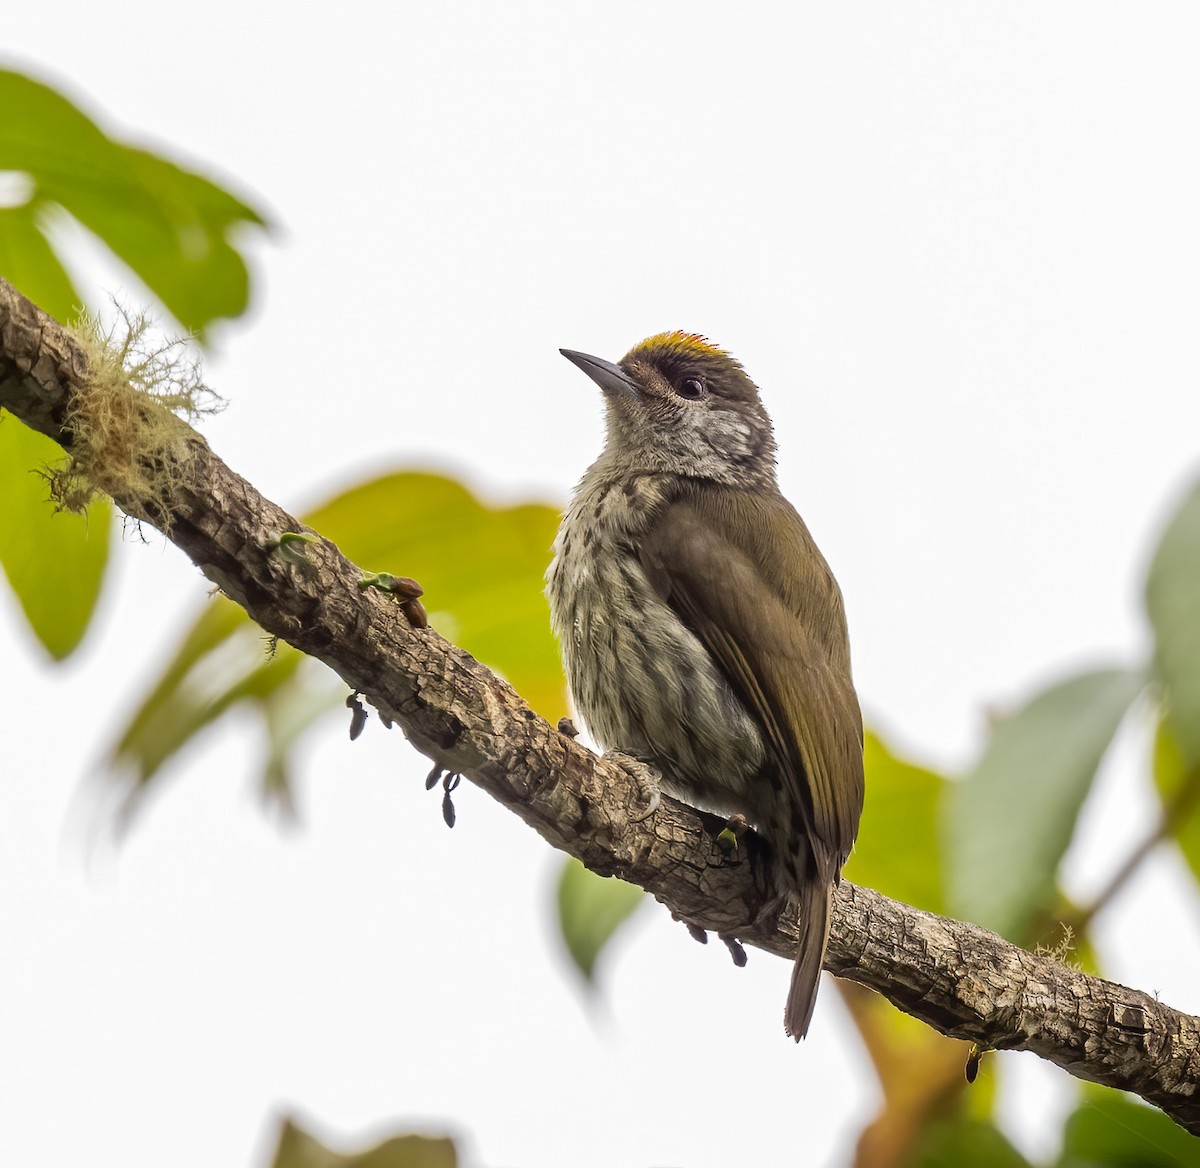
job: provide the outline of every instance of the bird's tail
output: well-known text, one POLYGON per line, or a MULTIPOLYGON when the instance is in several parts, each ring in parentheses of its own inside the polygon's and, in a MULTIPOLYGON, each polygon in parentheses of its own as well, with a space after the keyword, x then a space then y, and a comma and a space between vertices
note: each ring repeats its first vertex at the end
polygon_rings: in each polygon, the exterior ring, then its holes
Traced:
POLYGON ((799 925, 799 944, 797 958, 793 969, 785 1011, 785 1028, 788 1035, 799 1041, 806 1036, 812 1017, 828 940, 831 918, 832 884, 810 880, 804 884, 799 925))

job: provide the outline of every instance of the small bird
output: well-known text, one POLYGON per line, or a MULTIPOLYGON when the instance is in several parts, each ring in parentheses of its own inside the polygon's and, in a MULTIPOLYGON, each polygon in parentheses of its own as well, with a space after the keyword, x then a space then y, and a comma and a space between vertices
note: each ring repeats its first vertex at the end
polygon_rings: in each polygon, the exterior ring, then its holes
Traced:
POLYGON ((833 891, 855 840, 864 797, 861 715, 851 676, 849 641, 840 588, 801 518, 778 489, 773 428, 755 385, 735 358, 699 335, 679 331, 655 335, 632 349, 618 364, 566 349, 560 351, 602 388, 607 406, 607 444, 575 490, 556 537, 546 591, 575 707, 598 744, 644 761, 660 772, 663 790, 683 801, 750 824, 766 840, 779 867, 781 883, 800 899, 799 946, 785 1011, 785 1031, 798 1041, 808 1032, 829 933, 833 891))

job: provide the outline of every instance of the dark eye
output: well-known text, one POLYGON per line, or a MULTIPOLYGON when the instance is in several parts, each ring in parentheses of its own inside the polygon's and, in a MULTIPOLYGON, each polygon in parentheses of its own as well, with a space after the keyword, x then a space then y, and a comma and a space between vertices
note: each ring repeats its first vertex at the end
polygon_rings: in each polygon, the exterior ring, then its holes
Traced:
POLYGON ((677 395, 686 399, 695 400, 701 398, 705 392, 705 386, 702 380, 692 377, 684 380, 675 387, 677 395))

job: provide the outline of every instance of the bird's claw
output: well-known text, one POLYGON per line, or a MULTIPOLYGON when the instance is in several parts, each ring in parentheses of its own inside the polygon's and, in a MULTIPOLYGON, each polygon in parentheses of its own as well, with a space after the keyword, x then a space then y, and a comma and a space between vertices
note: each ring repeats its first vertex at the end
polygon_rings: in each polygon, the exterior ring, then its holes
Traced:
POLYGON ((632 778, 638 806, 645 807, 632 817, 633 822, 640 823, 655 813, 661 803, 660 772, 645 761, 620 751, 606 751, 602 757, 618 764, 632 778))

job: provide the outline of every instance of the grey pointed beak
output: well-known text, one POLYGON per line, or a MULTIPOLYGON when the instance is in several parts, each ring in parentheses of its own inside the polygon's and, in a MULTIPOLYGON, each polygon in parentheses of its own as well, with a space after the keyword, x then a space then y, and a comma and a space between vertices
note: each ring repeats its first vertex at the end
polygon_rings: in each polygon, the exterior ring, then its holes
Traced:
POLYGON ((584 353, 560 348, 560 353, 583 371, 607 394, 626 395, 631 394, 641 396, 641 389, 618 365, 584 353))

